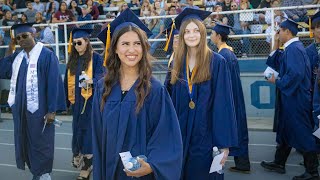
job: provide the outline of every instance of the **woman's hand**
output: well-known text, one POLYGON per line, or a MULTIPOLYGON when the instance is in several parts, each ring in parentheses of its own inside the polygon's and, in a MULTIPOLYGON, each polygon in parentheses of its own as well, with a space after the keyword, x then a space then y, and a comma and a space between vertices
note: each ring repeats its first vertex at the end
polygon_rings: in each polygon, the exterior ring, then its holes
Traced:
POLYGON ((132 177, 138 177, 136 178, 141 177, 147 175, 153 172, 153 171, 149 163, 146 162, 142 159, 138 159, 139 163, 140 161, 141 166, 138 170, 134 171, 129 171, 125 169, 123 170, 126 172, 127 176, 132 177))
POLYGON ((224 156, 221 161, 220 163, 223 167, 224 166, 229 154, 229 148, 225 148, 220 150, 222 151, 220 152, 224 152, 224 156))

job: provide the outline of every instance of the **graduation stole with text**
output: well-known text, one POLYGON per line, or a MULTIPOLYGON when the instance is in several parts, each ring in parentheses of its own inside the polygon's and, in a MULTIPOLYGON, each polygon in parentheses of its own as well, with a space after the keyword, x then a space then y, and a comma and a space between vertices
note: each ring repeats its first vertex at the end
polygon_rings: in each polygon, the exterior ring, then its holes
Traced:
MULTIPOLYGON (((75 103, 75 87, 76 77, 75 75, 71 75, 70 69, 69 68, 67 76, 68 84, 67 89, 68 87, 68 99, 72 105, 73 104, 75 103)), ((85 102, 81 113, 82 115, 84 111, 86 106, 87 101, 92 95, 92 87, 91 89, 87 83, 87 87, 85 88, 81 88, 81 95, 85 100, 85 102)), ((86 71, 85 72, 87 76, 91 79, 93 78, 93 62, 91 57, 91 59, 89 63, 89 65, 86 71)))

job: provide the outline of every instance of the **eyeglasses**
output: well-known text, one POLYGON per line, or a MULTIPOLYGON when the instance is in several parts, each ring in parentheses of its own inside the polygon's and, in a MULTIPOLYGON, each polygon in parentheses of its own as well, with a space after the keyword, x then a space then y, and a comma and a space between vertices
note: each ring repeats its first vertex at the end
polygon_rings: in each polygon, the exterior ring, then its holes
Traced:
POLYGON ((231 7, 237 7, 237 5, 231 5, 231 7))
POLYGON ((19 42, 21 39, 27 39, 29 36, 29 34, 24 34, 16 36, 16 38, 19 42))
POLYGON ((73 45, 76 46, 76 45, 81 46, 82 44, 82 42, 80 41, 76 41, 78 42, 73 42, 73 45))

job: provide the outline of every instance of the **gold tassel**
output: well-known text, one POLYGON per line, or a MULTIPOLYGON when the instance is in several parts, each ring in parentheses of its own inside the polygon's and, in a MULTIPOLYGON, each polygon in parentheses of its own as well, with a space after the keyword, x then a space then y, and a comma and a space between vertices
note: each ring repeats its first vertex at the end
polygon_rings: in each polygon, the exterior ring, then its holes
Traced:
MULTIPOLYGON (((12 41, 14 38, 14 34, 13 30, 10 30, 10 35, 12 41)), ((14 51, 16 50, 16 46, 14 45, 12 48, 13 52, 14 51)))
POLYGON ((309 17, 309 26, 310 38, 313 38, 312 25, 311 17, 309 17))
POLYGON ((72 32, 70 32, 69 41, 68 48, 68 52, 70 55, 72 48, 72 32))
POLYGON ((105 51, 104 64, 103 64, 106 68, 107 64, 107 58, 109 53, 108 52, 109 46, 110 48, 111 38, 111 33, 110 22, 107 26, 108 30, 107 28, 106 44, 105 47, 105 51))
MULTIPOLYGON (((86 108, 87 100, 89 99, 85 98, 85 102, 81 112, 81 114, 83 114, 86 108)), ((86 82, 86 92, 88 95, 89 86, 88 82, 87 84, 86 82)))
POLYGON ((171 38, 172 38, 172 34, 175 27, 175 22, 173 18, 172 20, 172 24, 170 34, 169 33, 169 38, 167 40, 166 44, 164 48, 164 51, 168 51, 169 46, 171 38))

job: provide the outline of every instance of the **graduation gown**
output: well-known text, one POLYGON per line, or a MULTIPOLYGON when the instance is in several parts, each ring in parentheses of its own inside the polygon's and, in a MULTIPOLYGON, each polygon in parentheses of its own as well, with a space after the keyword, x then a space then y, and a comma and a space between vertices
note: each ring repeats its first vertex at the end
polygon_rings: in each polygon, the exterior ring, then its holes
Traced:
MULTIPOLYGON (((280 68, 280 64, 283 53, 283 50, 279 49, 278 48, 275 52, 275 53, 268 57, 266 64, 270 67, 274 69, 275 71, 279 72, 280 68)), ((275 97, 276 95, 275 102, 274 119, 273 128, 273 132, 276 132, 277 130, 279 119, 280 107, 281 101, 279 88, 276 87, 275 97)))
POLYGON ((119 154, 120 152, 130 151, 133 156, 142 155, 146 155, 147 161, 154 172, 138 179, 147 180, 151 180, 155 179, 160 180, 164 179, 169 180, 179 180, 182 163, 182 142, 178 120, 170 97, 166 89, 156 80, 152 77, 151 82, 151 89, 150 93, 146 98, 143 106, 137 115, 136 112, 136 98, 135 91, 137 80, 121 102, 121 88, 119 82, 114 85, 106 101, 102 113, 100 110, 100 105, 104 91, 104 79, 100 80, 96 88, 93 102, 92 113, 93 142, 93 179, 100 180, 131 180, 132 178, 126 176, 119 154))
MULTIPOLYGON (((39 102, 39 109, 33 113, 31 113, 27 110, 26 97, 26 80, 28 67, 26 58, 22 60, 17 79, 15 102, 12 106, 12 111, 14 123, 14 136, 15 146, 16 164, 19 169, 25 169, 25 163, 27 164, 32 174, 36 176, 39 176, 46 173, 51 173, 53 164, 54 152, 54 148, 55 126, 52 124, 47 124, 43 133, 42 132, 44 124, 44 116, 48 113, 66 109, 63 83, 59 71, 59 62, 56 56, 52 51, 45 47, 42 48, 37 65, 38 88, 39 102)), ((12 74, 12 64, 18 52, 1 60, 0 61, 0 78, 10 79, 12 74)))
MULTIPOLYGON (((78 153, 87 154, 92 154, 92 134, 91 117, 92 99, 93 101, 94 89, 92 95, 87 101, 85 110, 83 114, 80 114, 84 106, 85 100, 81 95, 81 89, 83 89, 79 87, 79 77, 83 71, 82 67, 83 59, 80 57, 77 66, 77 72, 75 78, 75 103, 71 105, 73 116, 72 127, 73 131, 72 144, 72 148, 73 154, 80 154, 78 153)), ((104 74, 103 60, 101 56, 94 51, 92 60, 93 70, 93 89, 97 85, 98 80, 102 78, 104 74)), ((70 104, 68 97, 68 83, 67 74, 68 70, 67 68, 64 84, 65 82, 65 87, 67 100, 67 104, 70 104)))
POLYGON ((239 146, 234 148, 231 148, 230 151, 229 155, 232 156, 248 157, 248 145, 249 141, 248 132, 247 121, 245 105, 242 87, 240 76, 240 71, 238 62, 237 58, 234 53, 230 50, 226 48, 224 48, 219 51, 219 54, 223 56, 226 60, 228 64, 230 70, 231 76, 232 90, 237 122, 239 146))
POLYGON ((287 46, 281 60, 279 75, 280 79, 276 80, 276 85, 280 92, 280 99, 281 97, 279 120, 276 140, 278 144, 287 145, 300 150, 304 152, 317 151, 316 140, 312 134, 314 125, 311 115, 312 106, 311 91, 310 93, 311 83, 311 79, 310 62, 302 43, 300 41, 296 41, 287 46))
MULTIPOLYGON (((313 43, 309 45, 306 49, 306 51, 310 61, 312 77, 311 80, 311 84, 312 88, 311 86, 312 92, 314 88, 312 87, 314 86, 317 74, 317 72, 319 65, 320 58, 316 49, 315 43, 313 43)), ((312 94, 313 96, 313 93, 312 94)))
MULTIPOLYGON (((212 148, 216 145, 219 149, 239 146, 238 145, 238 138, 236 118, 232 89, 230 72, 226 60, 220 55, 214 52, 210 63, 211 79, 207 81, 198 84, 194 84, 193 91, 194 91, 193 100, 195 103, 195 109, 189 109, 190 96, 189 98, 188 85, 184 79, 186 71, 186 64, 183 65, 182 71, 179 75, 179 80, 169 88, 172 100, 177 113, 180 125, 183 142, 184 150, 182 177, 181 179, 188 180, 193 180, 197 179, 206 180, 216 180, 225 178, 223 174, 213 173, 209 174, 209 172, 212 160, 212 148)), ((170 79, 169 73, 166 79, 170 79)), ((168 83, 170 80, 166 80, 168 83)))

